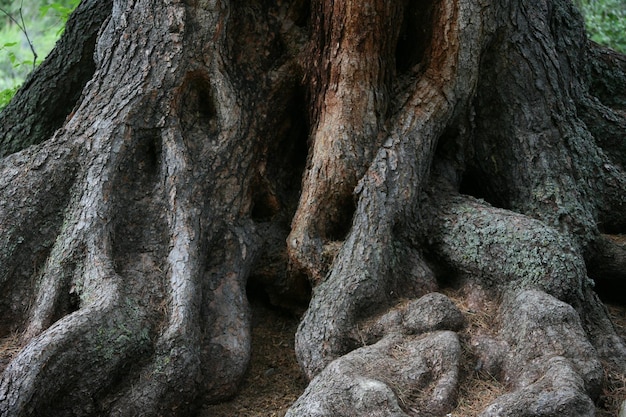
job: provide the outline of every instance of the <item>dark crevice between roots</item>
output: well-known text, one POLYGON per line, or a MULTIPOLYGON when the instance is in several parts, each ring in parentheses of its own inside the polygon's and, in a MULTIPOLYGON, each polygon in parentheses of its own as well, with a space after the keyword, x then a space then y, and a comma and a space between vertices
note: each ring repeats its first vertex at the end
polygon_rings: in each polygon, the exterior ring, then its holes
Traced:
POLYGON ((492 204, 491 193, 485 181, 485 175, 475 169, 469 169, 464 173, 460 188, 460 193, 482 199, 492 204))
POLYGON ((333 208, 333 216, 330 217, 329 221, 322 232, 322 236, 326 239, 335 242, 339 242, 343 241, 351 230, 353 216, 356 210, 356 202, 352 195, 352 194, 342 196, 333 208))
MULTIPOLYGON (((509 198, 507 191, 498 185, 499 178, 494 181, 493 175, 484 168, 486 164, 496 164, 496 160, 492 159, 491 161, 477 160, 474 155, 475 151, 474 146, 471 142, 471 139, 464 144, 464 148, 459 151, 457 141, 453 140, 445 141, 443 137, 440 141, 439 148, 443 148, 446 143, 451 143, 453 148, 446 150, 447 158, 451 159, 459 167, 458 171, 458 187, 461 194, 467 195, 484 200, 491 205, 495 207, 509 209, 507 202, 509 198), (463 161, 455 159, 458 155, 462 155, 463 161)), ((492 146, 482 142, 478 147, 483 148, 492 146)))
POLYGON ((451 126, 443 133, 438 142, 433 165, 433 173, 439 182, 448 184, 461 194, 477 198, 485 201, 494 207, 508 209, 502 196, 502 192, 495 188, 492 179, 489 174, 483 171, 472 160, 466 161, 467 155, 471 155, 469 148, 469 139, 463 137, 458 127, 451 126))
MULTIPOLYGON (((54 304, 54 311, 52 311, 49 322, 50 326, 60 320, 64 317, 73 313, 76 311, 80 310, 81 304, 80 295, 76 287, 68 282, 60 292, 60 293, 54 304)), ((76 267, 76 265, 72 263, 72 268, 76 267)), ((70 268, 66 269, 70 271, 70 268)))
POLYGON ((309 122, 304 93, 296 89, 289 99, 277 109, 270 122, 268 130, 264 133, 265 139, 257 152, 260 156, 257 168, 257 174, 252 185, 253 203, 251 214, 252 219, 258 222, 272 221, 276 216, 284 218, 289 222, 296 209, 301 189, 301 179, 306 165, 308 149, 307 142, 309 131, 309 122))
POLYGON ((61 277, 65 280, 63 290, 62 288, 55 303, 55 307, 49 320, 50 325, 60 320, 64 317, 74 312, 79 310, 81 306, 81 302, 79 290, 69 281, 77 266, 76 262, 67 262, 64 266, 64 270, 61 277))
POLYGON ((430 0, 426 2, 408 2, 403 17, 401 29, 396 48, 396 70, 399 75, 412 71, 416 65, 423 62, 426 51, 430 44, 432 37, 432 22, 435 9, 435 0, 430 0))
POLYGON ((248 285, 252 288, 262 288, 271 305, 295 311, 302 311, 308 303, 311 290, 306 276, 289 271, 286 240, 291 228, 291 220, 296 210, 301 190, 301 181, 307 160, 309 127, 305 97, 302 91, 296 87, 293 93, 284 103, 280 103, 268 124, 269 128, 261 134, 267 139, 259 144, 256 175, 251 184, 252 204, 250 215, 256 226, 257 232, 262 242, 261 249, 250 276, 248 285))
POLYGON ((261 222, 270 220, 280 212, 281 207, 280 202, 275 194, 269 189, 265 187, 255 190, 254 194, 253 205, 251 213, 251 216, 254 221, 261 222))
MULTIPOLYGON (((289 305, 293 306, 293 300, 278 300, 274 294, 268 293, 268 289, 262 285, 260 281, 256 279, 252 279, 248 281, 246 288, 246 295, 251 306, 258 305, 265 309, 270 310, 276 314, 291 319, 298 319, 302 311, 307 305, 309 300, 303 299, 299 302, 300 310, 293 307, 291 308, 285 307, 289 305)), ((309 292, 309 299, 310 297, 310 290, 309 292)))
POLYGON ((311 20, 311 0, 294 0, 292 8, 295 12, 294 15, 295 19, 294 22, 297 26, 302 28, 310 26, 311 20))
POLYGON ((596 293, 604 303, 614 304, 626 306, 626 298, 624 294, 626 294, 626 270, 621 269, 617 271, 612 264, 608 269, 606 265, 589 264, 588 269, 590 278, 594 280, 594 290, 596 293))
POLYGON ((588 248, 588 252, 585 257, 588 275, 595 282, 594 290, 603 302, 626 305, 626 274, 626 235, 622 234, 608 235, 610 234, 603 234, 588 248))
MULTIPOLYGON (((287 47, 283 37, 279 35, 282 29, 280 20, 275 17, 280 14, 273 2, 269 2, 256 0, 252 1, 248 0, 244 1, 239 0, 231 3, 231 10, 227 27, 226 44, 234 65, 230 68, 238 75, 233 78, 242 83, 242 87, 254 90, 258 87, 259 77, 268 71, 279 66, 281 62, 285 61, 287 47)), ((300 17, 297 6, 288 12, 298 21, 307 21, 308 17, 300 17)))
MULTIPOLYGON (((600 221, 598 225, 598 229, 602 234, 607 235, 619 237, 622 236, 626 236, 626 224, 621 224, 617 222, 613 222, 609 224, 600 221)), ((622 238, 622 245, 626 246, 626 238, 622 238)))
POLYGON ((479 168, 471 161, 462 174, 460 179, 459 192, 462 194, 486 201, 490 205, 497 208, 507 209, 511 209, 508 199, 509 197, 508 190, 500 187, 493 179, 491 175, 479 168))
POLYGON ((622 305, 626 305, 626 299, 624 295, 626 292, 626 280, 622 279, 621 280, 615 279, 604 279, 600 277, 596 277, 594 280, 595 284, 594 290, 598 295, 603 303, 622 305))

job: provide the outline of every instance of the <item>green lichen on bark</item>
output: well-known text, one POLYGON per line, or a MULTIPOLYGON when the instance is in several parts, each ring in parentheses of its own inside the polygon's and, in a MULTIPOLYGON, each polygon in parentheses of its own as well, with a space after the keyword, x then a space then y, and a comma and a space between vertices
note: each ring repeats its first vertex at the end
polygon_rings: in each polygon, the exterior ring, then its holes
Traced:
POLYGON ((446 206, 448 210, 440 215, 429 237, 433 242, 434 249, 448 263, 457 267, 460 272, 480 281, 485 286, 500 292, 507 288, 530 289, 539 289, 563 300, 571 300, 579 296, 583 278, 586 274, 585 264, 575 247, 565 235, 537 220, 512 212, 492 207, 484 202, 467 197, 458 197, 453 203, 446 206))

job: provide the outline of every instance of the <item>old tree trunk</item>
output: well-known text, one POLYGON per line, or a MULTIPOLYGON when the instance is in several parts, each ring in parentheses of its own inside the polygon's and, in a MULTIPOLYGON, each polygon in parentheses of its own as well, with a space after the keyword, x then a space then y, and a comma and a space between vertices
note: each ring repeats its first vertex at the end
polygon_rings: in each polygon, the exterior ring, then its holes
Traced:
POLYGON ((587 41, 581 16, 569 0, 431 0, 417 3, 407 0, 252 0, 82 0, 58 46, 0 116, 0 337, 17 341, 16 353, 0 364, 0 416, 191 415, 202 405, 234 396, 249 361, 251 344, 247 287, 261 288, 275 305, 294 310, 307 303, 296 337, 296 355, 310 385, 289 411, 288 416, 444 416, 460 402, 468 372, 499 381, 506 390, 481 412, 483 416, 593 416, 598 408, 608 378, 626 379, 626 348, 595 291, 623 292, 626 274, 626 182, 626 58, 587 41), (477 314, 485 318, 481 326, 470 323, 477 314))

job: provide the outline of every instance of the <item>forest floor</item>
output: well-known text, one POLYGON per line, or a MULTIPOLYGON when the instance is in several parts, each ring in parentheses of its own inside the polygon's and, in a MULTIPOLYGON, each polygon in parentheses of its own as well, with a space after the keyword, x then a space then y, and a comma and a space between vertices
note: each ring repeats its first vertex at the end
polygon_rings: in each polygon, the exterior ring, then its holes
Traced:
MULTIPOLYGON (((253 347, 250 366, 245 376, 239 393, 229 401, 215 405, 206 405, 201 410, 197 417, 283 417, 287 410, 306 388, 307 382, 297 363, 293 347, 298 318, 291 314, 271 308, 265 303, 254 301, 252 305, 253 317, 252 339, 253 347)), ((460 335, 466 358, 467 368, 461 370, 462 380, 458 407, 451 412, 450 417, 475 417, 492 401, 507 390, 495 378, 475 372, 471 367, 472 349, 467 342, 472 332, 483 331, 491 327, 495 311, 495 305, 484 306, 479 313, 468 307, 465 300, 452 290, 445 291, 467 317, 468 324, 460 335)), ((626 400, 626 378, 606 373, 606 388, 598 402, 597 417, 617 417, 620 404, 626 400)), ((0 373, 19 350, 18 338, 14 335, 0 339, 0 373)), ((626 339, 626 305, 607 304, 607 308, 620 335, 626 339)))
POLYGON ((307 385, 307 380, 297 364, 294 349, 294 339, 299 320, 295 315, 269 307, 266 303, 254 299, 251 303, 253 316, 252 323, 252 346, 251 361, 240 390, 236 396, 229 401, 215 405, 206 405, 201 411, 198 417, 283 417, 289 408, 302 393, 307 385))
MULTIPOLYGON (((302 393, 307 385, 306 379, 299 369, 293 349, 295 332, 298 324, 298 317, 270 308, 261 302, 252 302, 253 318, 252 334, 253 346, 250 367, 244 378, 241 390, 234 398, 221 404, 205 406, 198 417, 283 417, 288 409, 302 393)), ((443 292, 452 299, 466 316, 468 324, 460 334, 467 367, 461 370, 462 379, 458 405, 448 416, 453 417, 475 417, 499 396, 506 392, 506 388, 494 378, 487 375, 475 372, 472 368, 472 349, 467 342, 471 333, 478 331, 487 331, 492 327, 496 304, 484 305, 480 312, 473 311, 459 294, 450 289, 443 292)), ((610 374, 606 374, 606 388, 598 402, 597 417, 617 417, 620 403, 626 400, 626 379, 610 374)), ((626 339, 626 306, 606 304, 606 305, 620 335, 626 339)))
MULTIPOLYGON (((621 404, 626 401, 626 376, 621 376, 610 373, 606 373, 605 377, 607 382, 605 389, 600 399, 599 404, 601 408, 598 409, 597 417, 613 417, 618 416, 621 404)), ((606 304, 607 308, 619 335, 626 341, 626 305, 606 304)))

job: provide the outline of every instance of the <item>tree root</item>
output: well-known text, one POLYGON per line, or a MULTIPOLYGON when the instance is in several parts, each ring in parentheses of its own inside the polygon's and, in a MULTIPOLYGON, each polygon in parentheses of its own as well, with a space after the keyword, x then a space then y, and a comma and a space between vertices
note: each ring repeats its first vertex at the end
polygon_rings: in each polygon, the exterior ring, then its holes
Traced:
POLYGON ((562 234, 539 221, 517 213, 491 207, 480 201, 469 197, 455 196, 447 200, 437 199, 432 207, 436 207, 435 222, 428 233, 434 251, 448 264, 457 266, 461 272, 479 280, 483 286, 503 293, 507 288, 539 289, 565 301, 581 300, 583 286, 587 285, 584 262, 571 242, 562 234), (506 258, 506 262, 498 261, 506 258))
POLYGON ((150 352, 150 323, 114 298, 118 293, 109 290, 107 297, 101 299, 91 306, 64 318, 30 341, 4 371, 0 385, 0 414, 4 416, 45 415, 52 412, 56 415, 88 415, 98 412, 99 391, 108 386, 114 385, 118 378, 127 374, 134 360, 150 352))
POLYGON ((456 334, 449 331, 436 331, 417 336, 407 336, 399 334, 390 334, 374 344, 357 349, 333 361, 317 376, 311 382, 302 396, 290 409, 287 416, 348 416, 352 415, 399 416, 416 415, 420 413, 443 415, 454 407, 458 385, 458 371, 461 348, 456 334))
POLYGON ((509 346, 504 361, 504 382, 512 388, 512 392, 500 397, 483 412, 481 416, 518 416, 557 415, 587 416, 595 414, 595 406, 593 401, 599 394, 603 378, 603 370, 595 350, 588 341, 577 313, 572 307, 553 298, 544 293, 535 291, 517 291, 508 295, 503 303, 500 320, 503 324, 499 336, 509 346))
MULTIPOLYGON (((293 272, 307 274, 315 289, 296 336, 296 357, 311 383, 288 416, 365 415, 443 415, 455 409, 462 368, 491 374, 509 391, 484 410, 483 416, 592 415, 602 384, 602 363, 626 376, 626 343, 617 334, 587 275, 624 276, 624 250, 600 234, 624 232, 624 147, 615 140, 624 122, 617 104, 604 94, 601 105, 587 97, 579 56, 585 51, 580 20, 555 31, 574 14, 571 4, 562 1, 504 2, 444 0, 417 6, 404 2, 296 2, 268 12, 265 2, 171 2, 158 8, 117 2, 96 46, 96 72, 73 116, 50 141, 0 160, 0 230, 8 243, 0 249, 0 289, 9 296, 0 301, 0 312, 16 324, 0 325, 0 337, 20 328, 24 346, 0 378, 0 416, 193 414, 201 400, 220 401, 235 393, 250 356, 250 318, 245 285, 259 259, 285 256, 281 251, 262 251, 260 245, 285 239, 273 217, 290 218, 295 209, 286 250, 293 272), (462 366, 463 346, 458 335, 466 320, 451 300, 435 291, 447 284, 499 304, 497 332, 468 337, 477 363, 462 366), (416 51, 401 43, 402 26, 381 37, 377 34, 405 15, 405 26, 415 26, 421 12, 433 27, 416 51), (317 38, 309 39, 296 22, 276 23, 276 13, 314 20, 317 38), (577 117, 577 102, 612 120, 588 127, 577 117), (303 76, 314 102, 310 126, 304 111, 289 109, 304 100, 303 76), (298 63, 308 41, 320 49, 320 62, 298 63), (478 190, 500 209, 457 191, 466 188, 478 190), (311 133, 310 152, 279 149, 286 143, 302 148, 311 133), (298 153, 299 160, 271 172, 270 164, 281 164, 298 153), (296 180, 305 169, 299 203, 296 180), (404 50, 414 55, 399 63, 404 50)), ((592 67, 592 77, 606 68, 592 67)))

